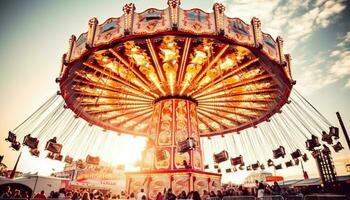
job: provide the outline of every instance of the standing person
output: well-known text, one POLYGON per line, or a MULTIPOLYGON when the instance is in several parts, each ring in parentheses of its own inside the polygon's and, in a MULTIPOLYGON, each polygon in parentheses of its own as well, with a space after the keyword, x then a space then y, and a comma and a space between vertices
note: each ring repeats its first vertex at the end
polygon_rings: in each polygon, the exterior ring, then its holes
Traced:
POLYGON ((211 199, 210 198, 209 194, 207 190, 204 190, 203 193, 202 199, 205 200, 211 199))
POLYGON ((194 191, 193 194, 192 198, 193 196, 193 200, 201 200, 201 199, 200 195, 198 191, 194 191))
POLYGON ((20 192, 20 190, 16 189, 14 192, 14 193, 11 198, 16 198, 14 199, 21 198, 22 198, 22 196, 20 192))
POLYGON ((170 187, 167 191, 167 192, 165 196, 165 200, 175 200, 176 198, 176 196, 172 193, 172 189, 170 187))
POLYGON ((43 189, 41 192, 36 194, 33 198, 34 199, 42 200, 46 200, 47 199, 45 193, 43 189))
POLYGON ((129 197, 129 200, 136 200, 134 193, 132 192, 129 197))
POLYGON ((65 188, 61 188, 60 190, 59 188, 59 197, 57 198, 60 198, 65 199, 66 193, 65 188))
POLYGON ((222 194, 221 190, 217 190, 217 197, 221 199, 223 198, 223 194, 222 194))
POLYGON ((90 200, 90 194, 88 192, 84 192, 82 198, 82 200, 90 200))
POLYGON ((260 198, 264 196, 264 186, 262 182, 260 182, 257 189, 257 198, 260 198))
POLYGON ((142 200, 143 195, 144 196, 147 196, 147 194, 145 193, 143 188, 141 188, 140 192, 137 194, 136 199, 137 200, 142 200))
POLYGON ((156 200, 163 200, 163 196, 161 192, 158 192, 156 198, 156 200))
POLYGON ((0 197, 0 199, 6 199, 11 198, 12 194, 11 195, 11 190, 10 186, 7 186, 4 190, 0 197))
POLYGON ((275 181, 273 186, 272 187, 272 195, 281 195, 281 191, 282 192, 280 187, 278 183, 275 181))
POLYGON ((187 197, 186 192, 184 190, 178 195, 177 199, 186 199, 187 197))

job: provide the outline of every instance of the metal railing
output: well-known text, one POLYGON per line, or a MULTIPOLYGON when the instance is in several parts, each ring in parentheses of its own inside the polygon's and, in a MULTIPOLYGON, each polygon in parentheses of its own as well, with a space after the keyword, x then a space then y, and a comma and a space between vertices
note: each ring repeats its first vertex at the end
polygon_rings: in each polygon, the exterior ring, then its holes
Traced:
POLYGON ((254 196, 226 196, 221 200, 254 200, 257 198, 254 196))
POLYGON ((288 200, 303 200, 304 199, 303 195, 287 195, 283 197, 285 198, 283 199, 288 200))
POLYGON ((346 198, 346 196, 344 195, 326 194, 314 194, 310 195, 305 195, 304 200, 345 200, 346 198))
POLYGON ((273 195, 269 196, 263 196, 255 199, 260 200, 284 200, 284 197, 280 195, 273 195))

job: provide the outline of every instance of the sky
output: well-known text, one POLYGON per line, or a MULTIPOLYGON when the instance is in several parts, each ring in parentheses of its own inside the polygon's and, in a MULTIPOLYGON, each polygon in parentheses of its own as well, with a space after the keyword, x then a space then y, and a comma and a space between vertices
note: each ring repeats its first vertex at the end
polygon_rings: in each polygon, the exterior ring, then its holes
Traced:
MULTIPOLYGON (((80 0, 71 1, 67 0, 51 1, 30 0, 26 1, 8 0, 0 0, 0 92, 1 96, 0 101, 0 153, 5 155, 4 162, 11 168, 19 153, 10 150, 4 140, 8 131, 13 129, 30 115, 54 93, 59 89, 54 80, 58 75, 60 68, 62 54, 67 51, 69 37, 73 34, 78 35, 87 30, 88 19, 96 16, 101 23, 110 17, 118 17, 122 15, 122 5, 131 2, 135 4, 137 13, 151 7, 160 8, 167 7, 166 1, 145 0, 141 1, 108 0, 104 1, 80 0)), ((222 2, 226 7, 226 15, 230 17, 238 17, 249 23, 252 17, 258 17, 262 22, 262 30, 270 34, 275 38, 280 35, 284 40, 284 51, 292 55, 292 69, 293 77, 297 82, 295 88, 301 93, 328 119, 334 124, 338 125, 335 112, 339 110, 346 125, 350 132, 350 46, 350 5, 348 1, 300 0, 248 0, 194 1, 184 0, 180 3, 182 8, 200 8, 206 11, 211 11, 214 2, 222 2)), ((26 172, 34 172, 38 171, 43 174, 49 174, 53 169, 58 170, 62 168, 62 164, 44 159, 34 159, 25 152, 19 165, 19 170, 26 172)), ((337 170, 344 174, 344 166, 346 161, 350 162, 349 150, 347 146, 345 151, 334 157, 337 166, 337 170)), ((121 155, 128 157, 129 147, 134 144, 130 139, 129 143, 125 142, 121 155)), ((314 165, 309 165, 305 169, 313 170, 314 165)), ((143 143, 139 142, 137 146, 141 151, 143 143)), ((341 142, 346 146, 342 135, 341 142)), ((135 153, 135 159, 137 159, 139 154, 135 153)))

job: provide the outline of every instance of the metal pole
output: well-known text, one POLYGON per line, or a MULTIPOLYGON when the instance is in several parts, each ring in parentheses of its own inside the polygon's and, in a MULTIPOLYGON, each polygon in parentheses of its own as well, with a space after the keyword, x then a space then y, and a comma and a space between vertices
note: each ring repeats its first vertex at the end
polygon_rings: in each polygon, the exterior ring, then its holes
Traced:
POLYGON ((350 140, 346 129, 341 117, 339 112, 336 112, 337 117, 339 121, 341 127, 343 131, 343 133, 347 142, 349 148, 350 150, 350 140))
POLYGON ((21 151, 14 166, 14 167, 11 172, 10 177, 12 179, 14 179, 18 164, 22 154, 22 151, 21 151))
POLYGON ((39 176, 37 171, 36 175, 36 179, 32 193, 31 198, 34 198, 36 188, 39 176))

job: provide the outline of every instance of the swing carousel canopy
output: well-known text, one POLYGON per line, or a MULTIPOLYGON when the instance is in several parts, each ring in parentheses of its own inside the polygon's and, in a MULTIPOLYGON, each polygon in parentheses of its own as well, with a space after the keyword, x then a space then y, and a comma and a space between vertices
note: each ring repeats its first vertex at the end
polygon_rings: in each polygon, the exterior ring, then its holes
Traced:
POLYGON ((269 118, 287 102, 293 83, 290 70, 290 56, 283 53, 283 40, 279 37, 275 40, 268 34, 261 32, 261 22, 254 17, 249 25, 238 18, 231 18, 224 15, 225 8, 221 4, 215 3, 211 14, 198 9, 185 10, 180 8, 178 0, 169 0, 167 8, 162 10, 151 8, 138 14, 133 4, 128 4, 123 7, 124 15, 118 18, 110 18, 101 24, 94 18, 88 22, 88 31, 77 37, 71 36, 68 52, 64 54, 62 69, 58 80, 62 96, 65 100, 66 106, 74 111, 76 115, 95 125, 122 133, 146 136, 151 125, 151 119, 155 104, 167 99, 182 99, 193 102, 197 107, 199 136, 209 136, 238 131, 255 125, 269 118))

